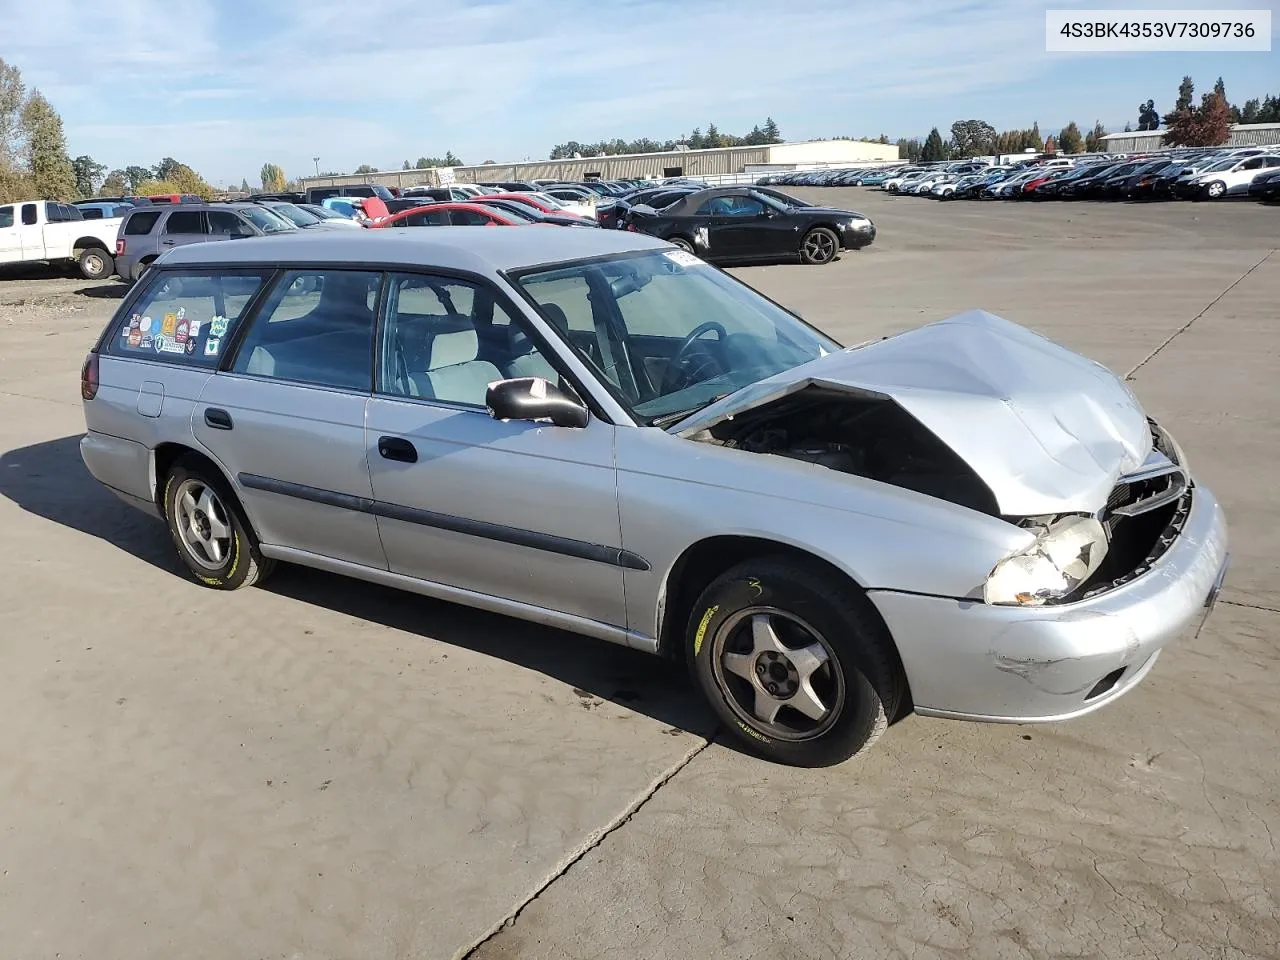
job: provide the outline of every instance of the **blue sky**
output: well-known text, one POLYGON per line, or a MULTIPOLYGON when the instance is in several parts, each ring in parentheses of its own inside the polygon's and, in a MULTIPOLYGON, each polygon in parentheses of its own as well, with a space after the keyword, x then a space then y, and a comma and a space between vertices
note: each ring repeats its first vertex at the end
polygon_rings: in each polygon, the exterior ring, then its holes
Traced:
MULTIPOLYGON (((290 177, 313 172, 317 154, 322 168, 349 171, 362 162, 385 169, 451 149, 469 163, 543 158, 556 142, 646 136, 666 140, 713 121, 723 130, 741 132, 772 115, 788 139, 842 135, 918 136, 959 119, 982 118, 1000 129, 1038 122, 1046 134, 1073 119, 1083 128, 1099 118, 1113 131, 1136 119, 1138 103, 1152 97, 1162 112, 1170 108, 1182 75, 1192 74, 1201 93, 1221 74, 1233 102, 1280 91, 1280 43, 1269 53, 1052 54, 1044 52, 1044 5, 1017 0, 937 0, 908 2, 733 0, 391 0, 115 0, 84 17, 84 0, 0 0, 1 53, 51 99, 65 120, 69 150, 117 167, 174 156, 217 183, 253 181, 264 161, 279 163, 290 177)), ((1270 8, 1275 32, 1277 0, 1196 1, 1195 8, 1270 8)), ((1055 0, 1052 7, 1144 7, 1055 0)))

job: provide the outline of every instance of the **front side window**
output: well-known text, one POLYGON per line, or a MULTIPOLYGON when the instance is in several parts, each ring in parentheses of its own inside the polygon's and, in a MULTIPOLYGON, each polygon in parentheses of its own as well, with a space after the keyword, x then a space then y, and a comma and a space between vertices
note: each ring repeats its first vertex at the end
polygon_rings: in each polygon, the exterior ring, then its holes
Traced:
POLYGON ((152 271, 145 289, 108 341, 107 352, 116 356, 162 360, 209 368, 215 367, 225 352, 228 339, 253 297, 263 285, 266 274, 258 271, 185 272, 171 271, 152 271))
POLYGON ((13 227, 15 222, 14 210, 14 206, 4 206, 0 208, 0 229, 13 227))
POLYGON ((165 225, 164 232, 167 234, 198 235, 206 232, 202 213, 198 211, 175 211, 169 217, 165 225))
POLYGON ((495 222, 493 218, 481 213, 469 210, 451 210, 450 215, 451 221, 453 225, 485 226, 495 222))
POLYGON ((22 223, 25 225, 35 225, 38 221, 38 214, 37 205, 33 203, 29 203, 22 206, 22 223))
POLYGON ((538 376, 558 382, 559 374, 543 352, 531 341, 522 324, 514 320, 490 288, 459 279, 412 274, 390 276, 377 389, 386 394, 483 408, 489 383, 508 378, 538 376))
POLYGON ((689 413, 747 385, 839 349, 839 345, 740 282, 683 251, 653 251, 617 259, 520 273, 515 281, 610 390, 642 422, 651 424, 689 413))
POLYGON ((267 297, 240 346, 233 365, 235 372, 322 386, 368 392, 371 384, 374 317, 382 274, 368 271, 328 270, 295 270, 285 272, 267 297))
POLYGON ((253 231, 234 214, 226 211, 209 211, 207 215, 209 227, 209 233, 214 236, 235 238, 253 236, 253 231))
POLYGON ((440 226, 449 225, 448 211, 432 210, 428 209, 410 215, 397 221, 395 225, 411 226, 415 227, 424 226, 440 226))

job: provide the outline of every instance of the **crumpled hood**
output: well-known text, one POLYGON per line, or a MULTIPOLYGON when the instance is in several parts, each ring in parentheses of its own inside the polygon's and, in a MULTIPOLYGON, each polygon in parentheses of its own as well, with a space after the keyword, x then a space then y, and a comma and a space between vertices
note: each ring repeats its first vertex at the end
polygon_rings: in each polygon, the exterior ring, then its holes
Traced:
POLYGON ((894 400, 963 459, 990 488, 1003 515, 1021 516, 1100 510, 1120 475, 1138 469, 1153 446, 1147 415, 1122 380, 1105 367, 1019 325, 977 309, 899 335, 830 354, 737 391, 678 424, 678 435, 687 437, 734 416, 812 385, 894 400))

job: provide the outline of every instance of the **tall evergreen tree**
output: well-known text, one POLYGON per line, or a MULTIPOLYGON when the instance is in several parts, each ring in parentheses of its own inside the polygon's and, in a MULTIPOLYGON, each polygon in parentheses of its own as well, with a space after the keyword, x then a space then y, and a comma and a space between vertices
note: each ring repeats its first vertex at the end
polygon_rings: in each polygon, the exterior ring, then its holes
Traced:
POLYGON ((933 127, 924 142, 921 155, 921 159, 926 162, 945 160, 946 156, 945 146, 938 129, 933 127))
POLYGON ((1064 154, 1075 154, 1084 151, 1084 140, 1075 121, 1071 121, 1060 132, 1057 138, 1057 145, 1058 151, 1064 154))
POLYGON ((72 160, 72 166, 78 193, 83 198, 89 198, 94 196, 100 182, 107 171, 107 167, 95 161, 89 155, 82 155, 72 160))
POLYGON ((28 173, 39 196, 46 199, 69 199, 77 195, 75 174, 67 150, 62 120, 47 99, 38 90, 32 92, 22 110, 21 121, 28 173))
POLYGON ((778 126, 772 117, 768 117, 762 129, 765 139, 765 143, 770 144, 782 143, 783 139, 778 126))
POLYGON ((1095 121, 1095 127, 1086 135, 1085 142, 1085 150, 1092 153, 1102 151, 1104 146, 1104 142, 1102 138, 1107 135, 1107 131, 1100 121, 1095 121))

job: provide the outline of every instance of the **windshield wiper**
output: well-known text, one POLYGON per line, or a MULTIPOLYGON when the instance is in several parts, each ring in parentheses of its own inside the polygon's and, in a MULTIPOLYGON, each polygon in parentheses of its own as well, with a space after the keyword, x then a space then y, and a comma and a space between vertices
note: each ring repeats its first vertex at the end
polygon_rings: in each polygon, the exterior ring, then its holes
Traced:
POLYGON ((672 425, 698 412, 730 395, 733 391, 729 391, 714 396, 705 402, 690 408, 652 418, 648 421, 651 426, 662 428, 672 425))

